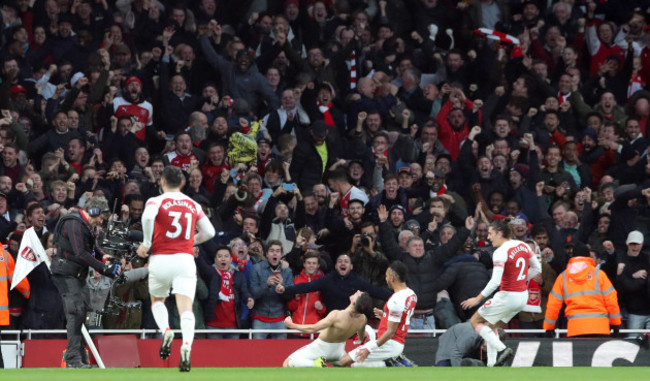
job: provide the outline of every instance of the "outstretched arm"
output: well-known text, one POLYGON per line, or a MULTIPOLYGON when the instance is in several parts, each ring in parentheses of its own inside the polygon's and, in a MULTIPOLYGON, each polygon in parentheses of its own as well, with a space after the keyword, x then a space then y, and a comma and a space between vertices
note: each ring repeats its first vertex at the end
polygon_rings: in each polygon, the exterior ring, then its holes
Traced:
POLYGON ((313 324, 298 324, 294 323, 291 317, 287 317, 284 321, 285 326, 290 329, 295 329, 305 333, 315 333, 325 329, 333 325, 336 319, 336 317, 339 311, 335 310, 328 314, 325 318, 313 324))

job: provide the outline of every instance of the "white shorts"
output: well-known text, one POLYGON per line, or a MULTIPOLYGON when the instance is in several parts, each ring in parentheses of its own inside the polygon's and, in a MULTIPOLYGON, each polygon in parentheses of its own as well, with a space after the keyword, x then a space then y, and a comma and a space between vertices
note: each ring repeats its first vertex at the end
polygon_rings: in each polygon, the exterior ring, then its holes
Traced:
POLYGON ((193 256, 185 253, 178 254, 152 255, 149 261, 149 275, 148 282, 150 295, 157 298, 165 298, 169 296, 170 289, 172 289, 174 294, 178 294, 186 296, 194 300, 197 279, 196 272, 196 267, 193 256))
POLYGON ((519 292, 500 291, 495 294, 493 298, 485 302, 478 310, 479 315, 483 317, 487 321, 492 324, 496 324, 500 321, 507 323, 526 306, 528 299, 528 290, 519 292))
POLYGON ((313 361, 321 357, 322 357, 328 362, 338 361, 345 353, 345 342, 339 343, 328 343, 318 338, 309 344, 302 347, 291 354, 288 358, 295 359, 303 359, 313 361))
MULTIPOLYGON (((402 354, 404 348, 404 344, 403 344, 391 339, 379 347, 369 354, 365 361, 365 362, 378 361, 383 361, 392 358, 396 357, 402 354)), ((348 353, 351 359, 355 362, 357 362, 357 358, 362 346, 359 346, 354 349, 348 353)))

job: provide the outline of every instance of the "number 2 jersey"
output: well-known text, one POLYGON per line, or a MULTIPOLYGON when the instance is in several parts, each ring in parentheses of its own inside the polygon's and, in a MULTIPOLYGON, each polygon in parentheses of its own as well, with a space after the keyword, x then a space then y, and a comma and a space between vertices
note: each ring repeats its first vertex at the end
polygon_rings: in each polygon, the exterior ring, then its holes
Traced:
POLYGON ((383 315, 378 330, 377 337, 381 337, 387 329, 388 321, 399 323, 397 330, 392 339, 402 344, 405 342, 405 337, 408 332, 411 317, 413 314, 417 300, 417 296, 409 287, 393 294, 385 304, 383 310, 383 315))
POLYGON ((496 288, 500 286, 500 291, 517 292, 522 292, 527 290, 527 283, 529 279, 541 272, 541 265, 535 254, 526 243, 518 240, 508 240, 496 249, 493 255, 493 261, 494 267, 492 277, 482 292, 482 296, 489 297, 496 288))
POLYGON ((167 192, 161 195, 151 198, 147 202, 142 216, 143 232, 143 245, 152 249, 152 255, 184 253, 193 254, 193 245, 202 243, 214 235, 214 228, 199 204, 182 193, 178 192, 167 192), (195 229, 198 223, 200 235, 195 236, 195 229))

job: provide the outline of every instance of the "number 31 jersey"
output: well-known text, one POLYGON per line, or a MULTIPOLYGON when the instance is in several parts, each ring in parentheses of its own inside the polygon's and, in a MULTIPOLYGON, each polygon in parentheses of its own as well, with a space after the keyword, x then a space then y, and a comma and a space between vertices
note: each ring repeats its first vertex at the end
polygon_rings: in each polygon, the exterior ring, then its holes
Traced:
POLYGON ((152 255, 165 254, 187 253, 193 255, 193 250, 195 230, 197 221, 205 216, 200 205, 182 193, 177 193, 165 193, 159 196, 151 198, 147 201, 144 213, 151 213, 153 208, 155 212, 154 227, 152 245, 152 255))
POLYGON ((509 240, 501 245, 494 253, 493 258, 494 267, 503 266, 504 270, 500 286, 500 291, 506 291, 519 292, 527 290, 527 286, 528 272, 530 257, 535 255, 530 249, 528 245, 524 242, 516 240, 509 240))

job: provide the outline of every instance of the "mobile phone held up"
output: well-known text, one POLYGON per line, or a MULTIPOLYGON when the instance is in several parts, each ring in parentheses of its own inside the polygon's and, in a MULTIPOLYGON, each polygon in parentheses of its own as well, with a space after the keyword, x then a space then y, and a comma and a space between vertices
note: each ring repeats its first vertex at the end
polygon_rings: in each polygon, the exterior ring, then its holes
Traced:
POLYGON ((290 191, 294 191, 296 189, 296 185, 293 183, 283 183, 282 186, 284 190, 290 192, 290 191))

